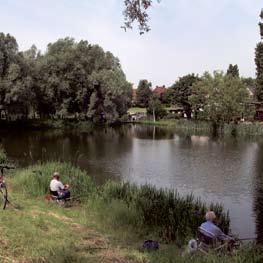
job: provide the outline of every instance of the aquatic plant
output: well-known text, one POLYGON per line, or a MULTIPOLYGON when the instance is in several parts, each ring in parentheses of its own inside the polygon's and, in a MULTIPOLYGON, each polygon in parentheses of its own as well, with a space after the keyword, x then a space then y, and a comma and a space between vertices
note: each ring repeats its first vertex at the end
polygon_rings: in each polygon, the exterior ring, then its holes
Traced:
POLYGON ((210 209, 216 212, 218 220, 218 224, 221 229, 227 233, 229 230, 229 225, 230 221, 228 212, 224 212, 223 207, 219 204, 215 204, 207 205, 199 199, 195 198, 192 194, 185 196, 180 196, 177 191, 166 189, 157 189, 154 187, 149 185, 139 186, 127 183, 120 183, 108 182, 103 189, 103 195, 105 199, 109 201, 115 199, 124 201, 130 209, 135 209, 142 225, 154 228, 158 230, 161 237, 167 241, 176 241, 181 242, 190 236, 195 236, 198 228, 203 221, 206 211, 210 209))

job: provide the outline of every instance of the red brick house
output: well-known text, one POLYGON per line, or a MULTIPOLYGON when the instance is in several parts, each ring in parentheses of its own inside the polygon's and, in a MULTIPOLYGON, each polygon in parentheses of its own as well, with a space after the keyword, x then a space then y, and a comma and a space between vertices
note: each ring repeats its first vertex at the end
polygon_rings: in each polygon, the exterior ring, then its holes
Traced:
POLYGON ((166 95, 167 89, 166 90, 165 85, 161 86, 155 86, 157 87, 153 90, 153 94, 154 94, 159 98, 161 102, 164 102, 165 98, 165 93, 166 95))
POLYGON ((132 90, 132 105, 135 106, 136 105, 137 95, 137 91, 134 87, 132 90))

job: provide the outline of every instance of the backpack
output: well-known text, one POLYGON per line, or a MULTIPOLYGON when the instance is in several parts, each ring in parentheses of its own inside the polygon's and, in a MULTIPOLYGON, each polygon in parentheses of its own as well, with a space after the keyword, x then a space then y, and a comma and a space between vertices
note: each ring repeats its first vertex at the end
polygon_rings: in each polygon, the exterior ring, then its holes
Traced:
POLYGON ((145 240, 142 247, 144 250, 158 250, 159 248, 159 243, 157 241, 149 240, 145 240))

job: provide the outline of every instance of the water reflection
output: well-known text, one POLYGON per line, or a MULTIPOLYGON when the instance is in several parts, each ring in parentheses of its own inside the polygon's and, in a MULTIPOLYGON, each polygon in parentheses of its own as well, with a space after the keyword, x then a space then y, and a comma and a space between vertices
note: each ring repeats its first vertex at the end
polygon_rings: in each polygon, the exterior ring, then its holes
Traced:
POLYGON ((160 127, 143 125, 132 125, 130 126, 134 137, 135 137, 139 139, 161 140, 168 139, 173 139, 174 137, 174 131, 170 129, 165 129, 160 127))
POLYGON ((87 170, 90 175, 94 177, 97 182, 101 183, 109 179, 129 181, 139 184, 150 183, 159 187, 176 188, 180 193, 185 194, 192 192, 207 202, 221 202, 230 212, 233 232, 238 233, 243 237, 253 236, 257 231, 258 237, 262 241, 263 203, 263 144, 258 141, 247 141, 230 138, 220 139, 203 136, 179 134, 171 129, 151 126, 131 125, 127 125, 119 127, 94 129, 84 132, 42 131, 0 131, 2 142, 9 156, 21 165, 25 165, 46 160, 60 160, 74 162, 82 168, 87 170))

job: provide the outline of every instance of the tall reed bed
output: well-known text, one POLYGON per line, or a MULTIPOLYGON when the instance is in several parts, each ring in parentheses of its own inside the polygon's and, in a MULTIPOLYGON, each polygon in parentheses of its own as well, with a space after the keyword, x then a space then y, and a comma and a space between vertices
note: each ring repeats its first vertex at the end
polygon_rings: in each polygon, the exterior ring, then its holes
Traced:
POLYGON ((7 156, 5 151, 0 144, 0 164, 8 163, 7 162, 7 156))
POLYGON ((263 135, 263 124, 259 122, 255 122, 253 123, 241 123, 237 125, 231 124, 225 124, 224 127, 224 133, 227 134, 233 134, 233 133, 239 136, 258 136, 263 135))
POLYGON ((154 187, 149 185, 139 186, 127 183, 120 183, 108 182, 103 188, 103 195, 106 200, 110 201, 115 199, 124 201, 130 210, 136 209, 141 225, 157 229, 162 238, 168 241, 181 241, 190 236, 195 236, 198 228, 204 220, 204 216, 207 210, 210 209, 216 213, 218 220, 218 224, 221 229, 227 233, 229 230, 229 225, 230 221, 228 213, 223 211, 223 207, 218 204, 212 204, 208 207, 199 199, 197 199, 191 194, 184 197, 180 196, 176 191, 171 190, 157 189, 154 187))

